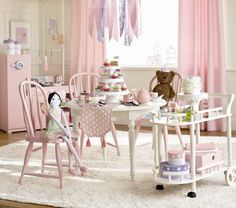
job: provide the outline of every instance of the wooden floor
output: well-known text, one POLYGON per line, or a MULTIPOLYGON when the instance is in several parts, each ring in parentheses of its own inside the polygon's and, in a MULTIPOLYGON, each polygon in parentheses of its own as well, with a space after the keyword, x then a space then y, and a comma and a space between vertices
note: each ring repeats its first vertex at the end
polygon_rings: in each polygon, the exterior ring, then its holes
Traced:
MULTIPOLYGON (((23 140, 25 135, 25 132, 15 133, 11 134, 7 134, 3 132, 0 131, 0 146, 9 145, 7 144, 13 143, 20 140, 23 140)), ((1 200, 0 198, 0 208, 48 208, 52 206, 43 206, 39 205, 22 203, 11 201, 5 200, 1 200)), ((213 132, 201 131, 201 135, 208 136, 223 136, 227 134, 224 132, 213 132)), ((117 130, 127 130, 127 126, 123 126, 119 125, 121 126, 116 126, 117 128, 117 130)), ((144 132, 151 132, 151 128, 150 127, 146 127, 141 130, 144 132)), ((184 134, 188 134, 190 132, 187 130, 182 130, 180 131, 184 134)), ((236 131, 235 131, 231 133, 235 138, 236 136, 236 131)), ((169 133, 173 133, 175 132, 171 132, 169 133)))

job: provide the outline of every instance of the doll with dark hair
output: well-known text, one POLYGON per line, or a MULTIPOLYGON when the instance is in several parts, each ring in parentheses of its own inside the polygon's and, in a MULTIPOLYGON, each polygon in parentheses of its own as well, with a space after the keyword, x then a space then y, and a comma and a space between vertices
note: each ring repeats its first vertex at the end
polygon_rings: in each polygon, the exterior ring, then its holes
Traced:
POLYGON ((45 132, 48 139, 52 141, 58 139, 58 137, 61 137, 66 143, 68 147, 69 153, 69 173, 75 175, 75 173, 73 169, 71 161, 72 157, 74 158, 80 169, 82 175, 87 170, 82 164, 77 152, 76 151, 72 143, 71 136, 71 134, 67 120, 63 110, 60 107, 61 102, 62 102, 61 98, 59 94, 55 92, 51 92, 48 97, 49 109, 47 119, 47 127, 46 132, 45 132), (61 124, 63 123, 64 125, 61 124))

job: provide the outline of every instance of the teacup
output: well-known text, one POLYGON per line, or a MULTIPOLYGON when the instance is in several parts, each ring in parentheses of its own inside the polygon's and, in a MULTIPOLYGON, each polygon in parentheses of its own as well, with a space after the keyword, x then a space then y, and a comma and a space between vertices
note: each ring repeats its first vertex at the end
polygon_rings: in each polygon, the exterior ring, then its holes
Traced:
POLYGON ((151 100, 155 102, 156 100, 157 102, 158 97, 158 93, 156 92, 150 92, 151 100))
POLYGON ((158 98, 158 92, 150 92, 151 99, 152 98, 158 98))
POLYGON ((174 112, 175 110, 178 106, 176 102, 174 102, 170 101, 167 106, 169 112, 174 112))
POLYGON ((131 94, 125 94, 127 95, 123 95, 123 101, 126 102, 131 102, 133 99, 133 95, 131 94))

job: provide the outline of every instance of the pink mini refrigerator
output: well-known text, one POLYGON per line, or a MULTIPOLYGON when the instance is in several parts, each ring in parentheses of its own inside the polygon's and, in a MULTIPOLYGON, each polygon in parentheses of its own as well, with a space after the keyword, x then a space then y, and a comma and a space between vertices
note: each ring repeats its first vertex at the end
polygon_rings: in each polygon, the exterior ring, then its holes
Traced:
POLYGON ((15 55, 5 55, 1 54, 0 57, 0 101, 1 99, 0 106, 0 129, 8 133, 18 131, 25 130, 25 125, 23 116, 23 112, 22 105, 19 92, 19 85, 21 81, 26 80, 31 80, 31 54, 15 55))

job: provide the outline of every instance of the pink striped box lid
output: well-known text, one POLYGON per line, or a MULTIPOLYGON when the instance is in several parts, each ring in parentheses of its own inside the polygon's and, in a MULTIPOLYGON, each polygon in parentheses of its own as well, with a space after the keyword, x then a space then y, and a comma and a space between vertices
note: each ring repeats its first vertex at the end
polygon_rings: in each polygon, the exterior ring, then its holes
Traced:
POLYGON ((174 159, 181 158, 185 158, 185 151, 181 150, 172 150, 168 151, 168 159, 174 159))

